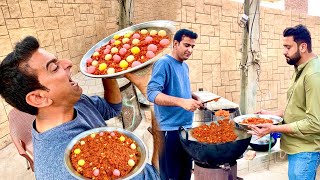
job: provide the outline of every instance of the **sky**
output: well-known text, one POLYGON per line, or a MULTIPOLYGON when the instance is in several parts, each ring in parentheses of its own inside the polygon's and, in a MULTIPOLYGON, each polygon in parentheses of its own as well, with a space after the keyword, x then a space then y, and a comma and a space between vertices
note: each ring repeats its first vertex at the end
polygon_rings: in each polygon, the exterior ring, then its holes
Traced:
MULTIPOLYGON (((320 8, 319 10, 320 5, 320 1, 318 0, 308 0, 308 15, 316 16, 320 16, 320 8)), ((260 5, 264 7, 274 8, 276 9, 280 9, 284 10, 285 9, 284 0, 280 0, 274 3, 268 2, 261 0, 260 3, 261 1, 260 5)), ((243 0, 232 0, 235 1, 243 3, 245 1, 243 0)))
POLYGON ((308 14, 314 16, 320 16, 320 11, 319 9, 320 5, 320 1, 318 0, 308 0, 308 14))

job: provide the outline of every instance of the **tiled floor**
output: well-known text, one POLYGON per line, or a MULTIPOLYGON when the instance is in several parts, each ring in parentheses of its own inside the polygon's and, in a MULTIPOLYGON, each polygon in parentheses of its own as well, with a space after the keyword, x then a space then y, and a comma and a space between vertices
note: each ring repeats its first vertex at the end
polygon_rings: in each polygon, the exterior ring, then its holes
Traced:
POLYGON ((11 143, 6 147, 0 150, 0 160, 1 158, 0 165, 0 172, 1 176, 0 179, 3 180, 34 180, 35 178, 32 171, 31 170, 27 170, 27 164, 25 158, 19 155, 13 143, 11 143))

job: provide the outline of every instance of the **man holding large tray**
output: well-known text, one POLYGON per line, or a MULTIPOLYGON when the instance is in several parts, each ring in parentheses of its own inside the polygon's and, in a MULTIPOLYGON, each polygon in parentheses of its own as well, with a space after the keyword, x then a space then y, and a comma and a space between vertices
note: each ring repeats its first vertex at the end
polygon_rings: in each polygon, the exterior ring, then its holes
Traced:
MULTIPOLYGON (((82 88, 75 82, 71 78, 71 73, 72 61, 65 59, 59 59, 52 54, 41 48, 37 39, 29 35, 15 46, 13 52, 9 53, 0 65, 0 94, 9 104, 18 109, 25 112, 36 116, 33 126, 32 132, 34 155, 34 170, 36 179, 75 179, 66 169, 64 163, 64 153, 68 144, 74 137, 83 132, 94 128, 106 126, 105 119, 109 119, 118 115, 121 110, 121 95, 116 79, 102 79, 104 90, 104 98, 93 96, 90 97, 82 94, 82 88)), ((153 167, 147 164, 144 170, 133 179, 150 179, 148 180, 160 179, 153 167)))

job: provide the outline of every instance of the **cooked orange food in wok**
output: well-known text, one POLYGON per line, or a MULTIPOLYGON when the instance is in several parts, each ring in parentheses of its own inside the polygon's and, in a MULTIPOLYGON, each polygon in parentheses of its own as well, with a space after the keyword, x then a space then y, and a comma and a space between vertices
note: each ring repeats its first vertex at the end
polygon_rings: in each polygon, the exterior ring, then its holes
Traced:
POLYGON ((224 143, 233 141, 237 139, 237 136, 234 131, 234 123, 227 118, 223 119, 225 120, 218 120, 218 125, 214 122, 213 122, 209 125, 205 124, 193 129, 192 132, 192 136, 200 142, 205 143, 224 143))
POLYGON ((87 73, 97 75, 113 74, 138 66, 154 57, 164 50, 170 43, 170 37, 165 30, 152 30, 142 29, 134 32, 130 31, 123 35, 116 34, 109 42, 104 45, 100 47, 95 49, 94 53, 86 61, 86 69, 87 73))
POLYGON ((271 124, 274 122, 272 120, 263 118, 251 117, 249 118, 248 118, 242 121, 241 123, 244 124, 255 124, 253 125, 260 124, 272 123, 271 124))

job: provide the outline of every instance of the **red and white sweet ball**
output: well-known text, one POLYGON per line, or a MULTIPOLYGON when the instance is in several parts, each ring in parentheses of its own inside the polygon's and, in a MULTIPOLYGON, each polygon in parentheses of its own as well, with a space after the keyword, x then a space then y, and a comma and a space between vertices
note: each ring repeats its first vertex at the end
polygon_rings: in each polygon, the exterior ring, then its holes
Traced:
POLYGON ((127 50, 126 48, 122 48, 119 50, 119 54, 123 56, 124 55, 126 54, 127 50))
POLYGON ((131 46, 128 44, 124 44, 123 47, 124 48, 128 50, 128 48, 129 50, 131 46))
POLYGON ((145 42, 149 43, 154 39, 150 36, 147 36, 145 39, 145 42))
POLYGON ((89 58, 85 61, 89 64, 91 64, 93 60, 91 59, 93 58, 89 58))
POLYGON ((91 74, 95 72, 96 68, 95 66, 90 66, 88 67, 87 68, 87 72, 91 74))
POLYGON ((142 64, 140 63, 142 62, 136 61, 134 61, 131 66, 131 67, 135 67, 142 64))
POLYGON ((140 34, 136 33, 132 35, 132 38, 137 39, 141 38, 140 37, 140 34))
POLYGON ((104 54, 109 54, 110 53, 110 49, 105 48, 107 49, 104 50, 104 54))
POLYGON ((157 46, 153 44, 149 44, 151 45, 148 45, 147 50, 150 51, 156 52, 157 50, 157 46))
POLYGON ((147 51, 146 56, 149 60, 150 59, 154 57, 155 57, 155 55, 153 51, 147 51))
POLYGON ((119 55, 115 54, 114 56, 113 54, 113 60, 115 63, 119 63, 121 61, 121 57, 119 55))
POLYGON ((163 39, 158 43, 162 46, 166 46, 169 45, 170 41, 167 39, 163 39))

